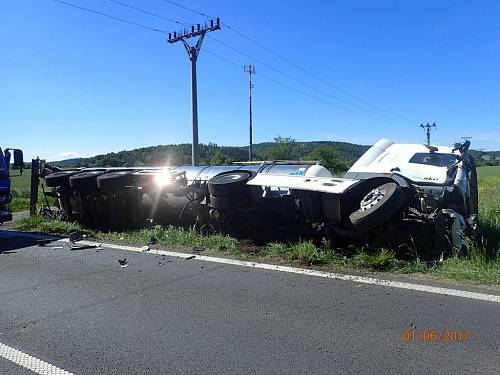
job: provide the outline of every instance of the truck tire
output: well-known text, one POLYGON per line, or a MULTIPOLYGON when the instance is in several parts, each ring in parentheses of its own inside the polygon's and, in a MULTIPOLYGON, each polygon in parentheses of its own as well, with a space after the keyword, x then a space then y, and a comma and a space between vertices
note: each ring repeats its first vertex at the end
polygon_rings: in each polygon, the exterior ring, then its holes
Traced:
POLYGON ((354 226, 360 229, 370 229, 382 225, 399 211, 403 205, 406 199, 405 193, 403 192, 402 188, 395 183, 386 183, 372 190, 364 197, 360 203, 360 209, 350 214, 350 220, 354 226))
POLYGON ((70 182, 69 180, 71 176, 77 173, 79 173, 79 171, 62 171, 58 172, 52 173, 46 176, 45 177, 45 181, 47 186, 50 187, 65 187, 70 186, 70 182))
POLYGON ((250 205, 251 200, 249 194, 245 193, 231 196, 218 197, 210 195, 210 206, 216 209, 221 210, 229 210, 247 207, 250 205))
POLYGON ((109 172, 102 174, 97 177, 97 185, 100 189, 111 190, 117 190, 122 188, 126 186, 130 186, 134 184, 134 180, 133 175, 131 171, 115 171, 113 172, 109 172))
POLYGON ((83 190, 88 191, 93 190, 97 190, 97 178, 106 172, 103 170, 95 170, 93 171, 87 171, 81 172, 71 176, 69 180, 70 180, 70 184, 74 189, 79 190, 83 190))
POLYGON ((236 196, 241 194, 246 193, 247 189, 246 184, 249 180, 255 176, 254 172, 243 170, 238 170, 236 171, 230 171, 221 173, 211 178, 208 182, 208 189, 211 196, 216 197, 236 196))

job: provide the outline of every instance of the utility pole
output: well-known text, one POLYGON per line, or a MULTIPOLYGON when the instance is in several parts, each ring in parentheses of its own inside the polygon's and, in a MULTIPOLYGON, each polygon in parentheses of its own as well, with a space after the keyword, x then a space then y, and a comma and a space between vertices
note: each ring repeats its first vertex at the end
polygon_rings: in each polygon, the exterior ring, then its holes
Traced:
POLYGON ((437 126, 434 122, 432 125, 428 123, 426 125, 420 124, 420 128, 421 127, 425 129, 426 129, 427 145, 430 145, 430 130, 432 127, 437 128, 437 126))
POLYGON ((249 65, 244 67, 244 72, 247 72, 249 75, 249 156, 248 161, 252 161, 253 154, 252 150, 253 144, 253 138, 252 115, 252 90, 254 86, 252 82, 252 74, 255 74, 255 66, 251 64, 249 65))
POLYGON ((197 80, 196 65, 198 56, 206 33, 212 31, 220 30, 220 20, 218 17, 214 24, 214 20, 210 20, 209 26, 205 23, 202 29, 199 23, 196 28, 192 25, 190 29, 185 29, 178 33, 177 32, 169 33, 168 38, 168 43, 172 44, 177 42, 182 41, 191 62, 191 79, 192 101, 192 165, 195 166, 199 165, 199 156, 198 129, 198 117, 197 94, 197 80), (191 47, 186 40, 192 37, 199 37, 195 45, 191 47))

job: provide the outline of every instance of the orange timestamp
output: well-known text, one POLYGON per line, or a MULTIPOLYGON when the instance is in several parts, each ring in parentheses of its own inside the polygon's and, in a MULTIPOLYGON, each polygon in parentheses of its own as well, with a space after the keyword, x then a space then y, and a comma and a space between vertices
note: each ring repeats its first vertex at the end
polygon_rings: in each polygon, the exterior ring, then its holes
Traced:
POLYGON ((443 330, 432 330, 407 330, 403 331, 401 335, 401 339, 405 342, 444 342, 448 343, 457 342, 464 342, 468 341, 472 334, 471 330, 451 330, 447 329, 443 330))

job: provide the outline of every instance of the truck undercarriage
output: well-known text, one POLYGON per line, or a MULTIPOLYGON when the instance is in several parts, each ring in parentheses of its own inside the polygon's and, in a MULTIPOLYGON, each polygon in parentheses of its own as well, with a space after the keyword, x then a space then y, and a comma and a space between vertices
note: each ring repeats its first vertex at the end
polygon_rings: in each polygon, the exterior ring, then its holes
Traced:
MULTIPOLYGON (((387 140, 380 140, 341 178, 334 178, 327 169, 318 164, 303 162, 264 162, 257 165, 230 166, 143 168, 89 168, 55 172, 48 169, 44 172, 46 184, 53 189, 52 195, 56 197, 62 212, 67 219, 80 221, 87 226, 104 230, 125 230, 155 225, 174 225, 190 227, 205 233, 223 233, 239 238, 248 238, 259 244, 275 241, 311 240, 334 247, 357 246, 390 247, 401 252, 426 258, 443 257, 453 249, 466 252, 463 237, 474 229, 477 212, 477 187, 474 162, 466 150, 448 150, 438 153, 438 148, 420 153, 410 149, 410 164, 416 155, 424 154, 423 158, 447 159, 445 165, 422 167, 421 160, 417 160, 415 170, 424 171, 422 176, 411 176, 414 171, 403 173, 408 163, 407 156, 397 155, 400 149, 408 150, 387 140), (378 161, 396 156, 389 166, 378 161)), ((417 151, 422 151, 422 145, 413 145, 417 151)))

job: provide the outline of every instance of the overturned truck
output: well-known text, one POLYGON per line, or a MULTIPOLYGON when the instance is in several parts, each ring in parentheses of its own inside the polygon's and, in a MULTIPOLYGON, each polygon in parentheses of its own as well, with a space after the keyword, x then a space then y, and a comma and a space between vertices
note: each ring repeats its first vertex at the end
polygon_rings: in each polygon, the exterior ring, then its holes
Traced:
POLYGON ((80 221, 87 226, 107 230, 124 230, 155 225, 171 225, 188 226, 205 233, 224 233, 240 238, 248 238, 257 243, 310 239, 318 242, 327 240, 332 246, 341 247, 351 244, 389 247, 409 252, 419 251, 421 257, 432 258, 442 256, 454 249, 464 253, 468 250, 463 238, 475 229, 478 209, 477 180, 474 158, 468 153, 469 141, 456 148, 415 144, 397 144, 383 138, 370 148, 347 172, 343 178, 336 178, 324 167, 317 163, 289 161, 276 161, 242 165, 197 167, 191 166, 156 168, 90 168, 50 173, 45 176, 46 185, 51 187, 62 211, 68 219, 80 221))

